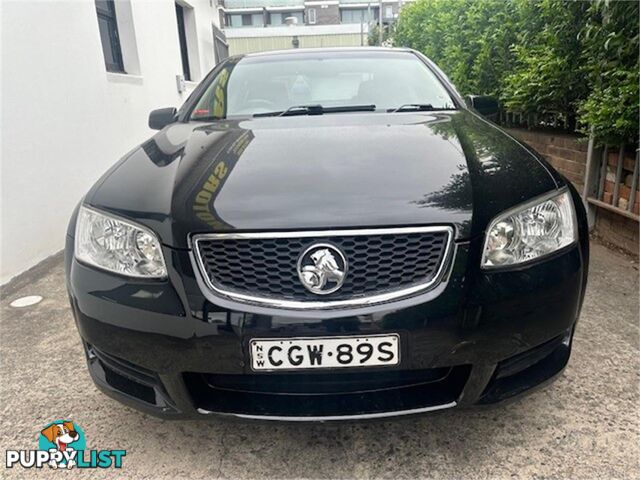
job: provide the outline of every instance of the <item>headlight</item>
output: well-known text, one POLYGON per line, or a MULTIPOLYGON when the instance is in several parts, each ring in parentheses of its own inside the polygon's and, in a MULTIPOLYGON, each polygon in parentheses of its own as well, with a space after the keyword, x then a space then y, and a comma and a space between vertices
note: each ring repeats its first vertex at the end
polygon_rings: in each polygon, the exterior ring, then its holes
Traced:
POLYGON ((166 268, 159 241, 155 234, 146 228, 89 208, 81 207, 78 216, 75 235, 75 257, 82 262, 103 269, 131 277, 158 278, 166 277, 166 268))
POLYGON ((481 264, 482 268, 491 268, 521 264, 547 255, 575 242, 577 234, 576 217, 572 200, 568 190, 558 194, 556 193, 542 197, 505 212, 497 217, 490 223, 485 240, 481 264))

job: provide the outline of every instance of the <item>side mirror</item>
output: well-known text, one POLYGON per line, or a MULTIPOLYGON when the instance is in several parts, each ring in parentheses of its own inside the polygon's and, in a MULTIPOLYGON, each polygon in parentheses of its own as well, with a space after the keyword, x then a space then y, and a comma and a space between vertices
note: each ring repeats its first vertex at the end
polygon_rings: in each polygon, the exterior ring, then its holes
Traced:
POLYGON ((150 112, 148 122, 148 126, 152 129, 156 130, 160 130, 166 126, 176 121, 177 111, 173 106, 169 108, 156 109, 150 112))
POLYGON ((494 121, 498 119, 499 110, 499 106, 498 102, 494 97, 488 96, 470 95, 466 98, 468 106, 472 107, 479 113, 489 119, 494 121))

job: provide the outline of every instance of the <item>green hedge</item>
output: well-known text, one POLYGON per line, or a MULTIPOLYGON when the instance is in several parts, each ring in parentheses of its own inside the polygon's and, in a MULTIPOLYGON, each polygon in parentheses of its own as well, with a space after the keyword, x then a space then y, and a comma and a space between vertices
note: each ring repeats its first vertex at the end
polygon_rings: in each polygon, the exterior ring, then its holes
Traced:
POLYGON ((463 94, 496 95, 508 110, 527 116, 553 114, 573 128, 586 134, 592 126, 599 142, 616 143, 638 141, 639 98, 638 33, 639 3, 634 1, 597 1, 589 2, 558 0, 419 0, 403 9, 393 34, 393 45, 411 47, 423 52, 441 66, 463 94))

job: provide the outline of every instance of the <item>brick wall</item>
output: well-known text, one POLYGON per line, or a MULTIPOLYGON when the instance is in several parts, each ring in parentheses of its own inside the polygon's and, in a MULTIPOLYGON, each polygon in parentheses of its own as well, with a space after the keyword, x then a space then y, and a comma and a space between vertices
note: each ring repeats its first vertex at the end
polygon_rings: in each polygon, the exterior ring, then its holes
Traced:
MULTIPOLYGON (((581 195, 583 190, 587 155, 587 142, 579 136, 531 131, 522 129, 506 129, 515 137, 528 144, 545 157, 554 167, 574 184, 581 195)), ((597 208, 594 234, 609 243, 633 255, 638 256, 640 241, 639 223, 635 220, 602 208, 597 208)), ((607 175, 607 181, 610 185, 605 184, 605 203, 611 196, 612 185, 610 176, 617 162, 617 153, 611 152, 609 156, 607 175)), ((633 162, 633 158, 625 160, 625 169, 633 170, 633 166, 627 167, 626 162, 633 162)), ((621 190, 621 199, 629 198, 622 189, 621 190)), ((620 203, 619 207, 627 207, 620 203)), ((623 188, 629 188, 624 183, 623 188)))
POLYGON ((604 241, 624 250, 637 257, 639 253, 640 235, 638 222, 632 219, 624 217, 614 212, 603 209, 598 209, 595 228, 595 234, 604 241))
POLYGON ((553 134, 517 129, 508 129, 509 133, 528 144, 545 157, 554 167, 574 184, 581 194, 584 186, 587 151, 587 142, 578 136, 563 134, 553 134))

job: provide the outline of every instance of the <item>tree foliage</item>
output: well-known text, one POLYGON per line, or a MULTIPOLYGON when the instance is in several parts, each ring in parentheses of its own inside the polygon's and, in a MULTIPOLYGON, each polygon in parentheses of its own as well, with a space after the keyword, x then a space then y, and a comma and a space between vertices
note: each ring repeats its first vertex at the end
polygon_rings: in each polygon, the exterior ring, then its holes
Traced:
POLYGON ((581 66, 579 36, 585 12, 590 4, 583 2, 571 2, 552 0, 544 0, 535 2, 520 0, 517 5, 518 14, 515 20, 519 26, 516 41, 509 49, 515 58, 513 71, 507 72, 500 98, 508 109, 528 115, 533 114, 555 113, 563 117, 568 124, 574 126, 578 101, 586 94, 585 82, 580 72, 581 66))
POLYGON ((597 138, 604 139, 611 143, 627 142, 632 139, 637 141, 639 116, 640 74, 638 63, 639 39, 639 4, 635 1, 628 2, 622 1, 609 2, 599 1, 590 5, 588 18, 580 36, 582 46, 581 57, 584 66, 583 71, 586 76, 590 88, 587 97, 579 103, 580 124, 583 132, 592 127, 597 138))
POLYGON ((611 143, 636 139, 638 134, 638 84, 640 80, 638 68, 638 2, 597 0, 590 2, 555 0, 419 0, 402 10, 392 41, 397 46, 406 46, 420 50, 440 65, 463 94, 496 95, 508 110, 526 115, 556 114, 568 125, 587 132, 592 127, 598 140, 611 143))
MULTIPOLYGON (((383 25, 383 29, 382 46, 391 47, 393 46, 394 26, 393 24, 391 25, 383 25)), ((378 46, 380 41, 380 32, 379 25, 374 25, 369 29, 368 38, 368 46, 378 46)))
POLYGON ((469 0, 419 0, 403 8, 395 31, 394 42, 395 46, 407 46, 421 51, 436 62, 453 80, 462 92, 482 94, 497 94, 502 89, 504 77, 503 72, 511 68, 513 54, 508 50, 515 40, 516 30, 510 19, 516 11, 513 3, 500 0, 475 1, 469 0))

